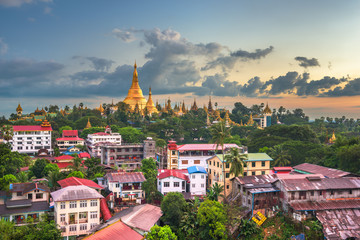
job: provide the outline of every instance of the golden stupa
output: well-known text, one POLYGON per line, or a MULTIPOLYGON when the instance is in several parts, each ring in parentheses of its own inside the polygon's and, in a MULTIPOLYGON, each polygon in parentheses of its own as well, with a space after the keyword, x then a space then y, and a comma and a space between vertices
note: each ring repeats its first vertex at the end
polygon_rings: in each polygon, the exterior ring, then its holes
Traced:
POLYGON ((149 115, 151 115, 153 113, 157 113, 158 111, 154 104, 153 100, 152 99, 151 86, 149 89, 149 97, 147 102, 146 105, 147 110, 149 115))
POLYGON ((144 97, 141 89, 139 85, 137 69, 136 61, 134 67, 133 77, 132 84, 128 92, 128 94, 124 101, 127 104, 131 106, 129 107, 133 110, 135 109, 136 103, 139 107, 141 111, 142 110, 146 107, 147 103, 146 99, 144 97))

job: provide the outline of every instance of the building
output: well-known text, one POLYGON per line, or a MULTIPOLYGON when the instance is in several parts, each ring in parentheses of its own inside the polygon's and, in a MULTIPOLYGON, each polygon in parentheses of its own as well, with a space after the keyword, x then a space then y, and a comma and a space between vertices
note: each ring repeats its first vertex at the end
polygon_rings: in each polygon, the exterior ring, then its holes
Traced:
POLYGON ((146 158, 152 158, 156 159, 155 152, 155 141, 149 136, 143 143, 139 143, 121 144, 122 145, 116 144, 106 143, 101 145, 101 164, 112 166, 116 165, 116 166, 120 168, 124 167, 128 170, 133 170, 141 167, 141 161, 146 158))
POLYGON ((51 140, 52 128, 49 122, 46 120, 40 125, 13 125, 13 137, 10 142, 12 146, 12 151, 16 151, 20 153, 30 154, 33 155, 37 154, 40 149, 45 149, 49 151, 49 152, 53 152, 51 140))
POLYGON ((71 147, 79 145, 83 146, 85 142, 85 140, 81 138, 78 137, 78 130, 63 130, 61 138, 57 138, 56 140, 56 144, 58 147, 60 152, 66 151, 69 147, 71 147))
POLYGON ((70 177, 56 182, 61 186, 59 187, 64 188, 70 186, 86 186, 98 191, 99 193, 103 187, 102 187, 93 181, 91 180, 74 177, 70 177))
POLYGON ((263 114, 259 116, 253 116, 253 121, 257 122, 259 126, 259 127, 263 128, 271 126, 271 118, 272 112, 267 103, 263 111, 263 114))
POLYGON ((95 190, 86 186, 80 185, 78 186, 69 186, 61 189, 57 191, 51 193, 54 203, 54 215, 56 224, 58 224, 61 230, 63 237, 84 235, 88 234, 90 230, 94 228, 100 224, 100 200, 105 198, 95 190))
MULTIPOLYGON (((177 145, 175 141, 169 141, 167 153, 167 169, 186 169, 191 166, 200 166, 206 169, 208 168, 206 160, 211 156, 222 151, 220 145, 218 146, 215 144, 191 144, 177 145)), ((224 152, 234 147, 240 149, 240 152, 247 153, 247 149, 244 147, 240 147, 235 144, 224 144, 224 152)))
POLYGON ((351 177, 355 177, 358 175, 347 172, 340 170, 321 166, 313 164, 307 163, 303 163, 293 167, 293 173, 300 174, 321 174, 328 178, 334 178, 351 177))
POLYGON ((119 220, 113 223, 86 237, 83 239, 90 240, 102 240, 106 239, 127 240, 131 239, 132 240, 142 240, 143 236, 138 233, 121 221, 119 220))
POLYGON ((112 172, 105 175, 103 180, 105 185, 106 185, 107 189, 113 193, 113 197, 110 201, 110 208, 113 208, 116 201, 120 202, 127 201, 134 201, 139 200, 144 198, 144 194, 142 188, 142 183, 146 180, 142 172, 112 172))
MULTIPOLYGON (((270 173, 270 162, 274 160, 265 153, 249 153, 245 155, 248 159, 243 161, 247 164, 244 168, 244 176, 264 175, 270 173)), ((208 165, 208 179, 209 187, 216 183, 221 184, 219 185, 224 185, 223 180, 223 169, 222 169, 224 162, 222 154, 217 154, 207 159, 208 165)), ((226 195, 230 194, 232 185, 231 184, 230 179, 234 177, 230 172, 230 164, 225 162, 225 180, 226 188, 225 186, 226 195)))
POLYGON ((278 180, 276 175, 257 175, 253 176, 236 177, 231 179, 232 183, 232 187, 231 200, 240 199, 242 207, 243 206, 250 210, 251 215, 255 215, 257 212, 261 212, 265 216, 269 217, 273 215, 273 211, 276 206, 279 210, 280 202, 280 190, 273 185, 274 182, 278 180))
POLYGON ((198 166, 193 166, 186 169, 159 169, 157 179, 158 191, 165 195, 169 192, 179 192, 184 194, 185 198, 193 198, 196 196, 201 196, 206 195, 206 189, 207 173, 204 167, 198 166))
POLYGON ((100 158, 101 156, 101 146, 105 144, 114 144, 121 145, 121 135, 118 133, 112 133, 110 127, 107 127, 105 131, 106 132, 100 132, 92 134, 88 134, 86 141, 86 146, 87 144, 88 151, 91 156, 92 157, 96 157, 100 158))
POLYGON ((49 197, 50 191, 48 187, 42 184, 33 182, 34 183, 16 183, 10 184, 9 188, 9 192, 0 191, 0 218, 9 221, 13 221, 17 224, 26 224, 26 219, 30 217, 37 221, 39 220, 40 215, 50 211, 49 204, 49 197))

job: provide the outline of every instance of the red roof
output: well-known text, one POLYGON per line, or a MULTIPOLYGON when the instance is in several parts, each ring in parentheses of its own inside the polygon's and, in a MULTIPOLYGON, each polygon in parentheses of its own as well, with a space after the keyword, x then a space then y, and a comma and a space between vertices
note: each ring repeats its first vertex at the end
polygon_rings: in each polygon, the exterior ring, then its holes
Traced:
POLYGON ((106 221, 110 219, 112 217, 109 209, 107 204, 107 200, 104 198, 103 197, 100 201, 100 210, 104 221, 106 221))
POLYGON ((56 141, 84 141, 84 139, 77 137, 64 137, 60 138, 57 138, 56 141))
MULTIPOLYGON (((201 151, 212 150, 212 151, 216 150, 216 144, 183 144, 185 145, 178 146, 177 150, 182 151, 197 151, 195 150, 201 151)), ((239 148, 240 147, 236 144, 224 144, 224 149, 235 147, 235 148, 239 148)), ((217 150, 221 150, 221 145, 219 145, 217 149, 217 150)))
POLYGON ((86 152, 82 152, 78 154, 78 157, 81 158, 91 158, 90 154, 86 152))
POLYGON ((134 230, 129 227, 121 221, 117 221, 117 222, 106 227, 102 229, 94 234, 84 238, 84 239, 91 240, 102 240, 107 239, 126 240, 130 240, 128 239, 135 240, 139 240, 143 239, 143 236, 138 233, 134 230))
POLYGON ((56 162, 57 161, 71 160, 75 158, 70 155, 61 155, 63 156, 55 157, 56 162))
POLYGON ((273 167, 273 168, 270 172, 270 174, 290 174, 290 172, 294 169, 291 167, 273 167))
POLYGON ((64 137, 71 137, 75 136, 78 137, 78 130, 63 130, 62 135, 64 137))
POLYGON ((13 127, 13 131, 52 131, 52 127, 51 126, 49 127, 43 127, 40 125, 14 125, 13 127))
POLYGON ((110 135, 110 134, 103 132, 99 132, 97 133, 93 133, 93 135, 110 135))
POLYGON ((76 177, 72 177, 68 178, 58 181, 58 184, 63 188, 70 186, 74 186, 81 185, 87 186, 91 188, 99 189, 103 189, 104 188, 100 186, 93 181, 91 180, 78 178, 76 177))
MULTIPOLYGON (((185 175, 183 170, 173 169, 169 170, 165 170, 156 177, 159 179, 163 179, 171 176, 188 181, 189 180, 187 175, 185 175)), ((188 171, 185 168, 186 172, 188 171)))
POLYGON ((73 165, 73 163, 71 162, 62 162, 58 163, 53 163, 56 164, 59 168, 60 169, 64 169, 71 165, 73 165))

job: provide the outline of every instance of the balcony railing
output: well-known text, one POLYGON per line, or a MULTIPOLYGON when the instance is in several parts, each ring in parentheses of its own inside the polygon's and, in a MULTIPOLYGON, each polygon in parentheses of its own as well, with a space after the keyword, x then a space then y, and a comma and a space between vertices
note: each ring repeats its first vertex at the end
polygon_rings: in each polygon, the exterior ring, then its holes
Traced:
POLYGON ((122 190, 140 190, 141 188, 141 186, 124 186, 123 185, 122 190))

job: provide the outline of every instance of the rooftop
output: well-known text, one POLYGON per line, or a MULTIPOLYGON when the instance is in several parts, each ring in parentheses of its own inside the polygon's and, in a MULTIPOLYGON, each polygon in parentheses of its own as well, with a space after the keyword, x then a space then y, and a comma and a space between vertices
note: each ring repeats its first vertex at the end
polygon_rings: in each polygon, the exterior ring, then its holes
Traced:
POLYGON ((188 181, 189 179, 187 175, 184 174, 187 173, 187 169, 182 170, 178 169, 167 169, 163 171, 159 171, 160 173, 157 177, 158 179, 162 179, 170 177, 174 177, 188 181))
POLYGON ((312 173, 313 174, 321 174, 329 178, 337 178, 344 177, 350 175, 351 175, 351 173, 336 169, 325 167, 313 164, 307 163, 302 163, 304 164, 297 165, 293 167, 295 172, 299 173, 308 174, 312 173))
POLYGON ((39 183, 33 182, 31 182, 26 183, 12 183, 9 188, 10 192, 22 192, 22 194, 35 190, 40 190, 46 192, 50 192, 50 190, 46 185, 39 183))
POLYGON ((0 215, 5 215, 23 213, 27 212, 46 211, 50 211, 49 207, 49 203, 46 201, 41 201, 39 202, 33 202, 32 201, 31 206, 27 207, 11 208, 6 208, 8 207, 4 204, 0 205, 0 215))
MULTIPOLYGON (((222 150, 221 145, 220 145, 216 148, 217 145, 215 144, 186 144, 182 145, 177 146, 177 150, 182 151, 203 151, 207 150, 209 151, 222 150)), ((237 144, 236 144, 224 144, 224 149, 233 148, 231 147, 240 148, 237 144)))
POLYGON ((293 202, 289 203, 292 208, 297 211, 303 211, 315 210, 317 211, 322 210, 326 210, 347 209, 359 209, 360 207, 360 201, 359 199, 357 200, 341 200, 337 201, 333 200, 323 201, 317 201, 293 202))
POLYGON ((130 183, 144 182, 146 180, 142 172, 116 172, 114 173, 107 173, 105 176, 109 182, 130 183))
POLYGON ((102 240, 106 239, 127 240, 129 239, 134 240, 140 240, 144 237, 132 229, 122 222, 118 221, 114 223, 106 227, 91 235, 84 238, 84 239, 89 240, 102 240))
POLYGON ((75 158, 69 155, 63 155, 61 156, 60 156, 53 158, 57 161, 72 160, 75 158))
POLYGON ((78 130, 63 130, 62 135, 63 137, 67 137, 69 136, 71 137, 76 136, 77 138, 78 134, 78 130))
POLYGON ((88 199, 98 199, 105 198, 95 190, 91 188, 86 186, 81 185, 79 186, 69 186, 61 189, 57 191, 51 193, 52 199, 53 197, 54 202, 63 201, 83 200, 88 199))
MULTIPOLYGON (((243 154, 247 156, 247 160, 244 160, 244 162, 261 161, 273 161, 273 159, 265 153, 246 153, 248 154, 243 154)), ((224 163, 222 154, 216 154, 215 156, 224 163)), ((213 156, 209 158, 209 159, 213 158, 213 156)), ((227 155, 228 154, 225 154, 225 158, 227 155)))
POLYGON ((235 180, 239 182, 241 184, 243 184, 250 187, 253 186, 257 185, 270 184, 276 181, 277 180, 277 176, 276 175, 272 175, 266 174, 268 175, 256 175, 252 176, 236 177, 235 180))
POLYGON ((99 189, 103 189, 104 188, 98 185, 98 184, 91 180, 74 177, 69 177, 71 178, 68 178, 58 181, 58 184, 63 188, 70 186, 77 186, 82 185, 87 186, 91 188, 99 189))
POLYGON ((40 125, 14 125, 13 127, 13 131, 17 132, 20 131, 52 131, 52 127, 51 126, 47 127, 43 127, 40 125))
POLYGON ((321 190, 344 189, 360 189, 360 178, 336 178, 338 179, 330 178, 316 178, 312 176, 311 179, 309 177, 301 179, 281 179, 281 181, 286 191, 300 191, 317 190, 321 190))
POLYGON ((207 173, 204 167, 200 166, 192 166, 187 168, 189 174, 200 173, 207 174, 207 173))

